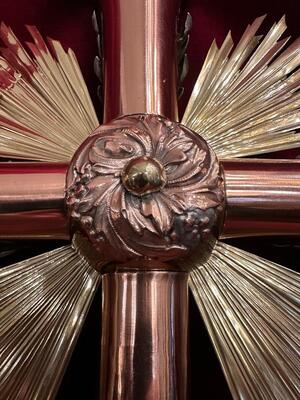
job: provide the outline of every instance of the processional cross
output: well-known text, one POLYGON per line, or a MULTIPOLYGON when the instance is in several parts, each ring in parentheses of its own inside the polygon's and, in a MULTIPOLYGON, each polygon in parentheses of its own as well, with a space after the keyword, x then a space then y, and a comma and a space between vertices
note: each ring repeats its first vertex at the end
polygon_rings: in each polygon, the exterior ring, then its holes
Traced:
POLYGON ((300 106, 299 40, 286 48, 287 39, 280 39, 286 28, 284 18, 275 24, 264 38, 256 34, 264 18, 257 18, 247 29, 235 49, 229 34, 220 48, 212 44, 181 122, 177 122, 178 58, 182 67, 189 23, 181 36, 177 36, 178 2, 170 0, 102 0, 103 31, 104 121, 100 126, 73 53, 64 51, 58 42, 50 41, 51 52, 34 26, 29 28, 34 41, 29 47, 30 56, 8 27, 1 25, 1 36, 6 46, 0 60, 1 107, 0 114, 0 156, 27 162, 1 162, 0 167, 0 238, 71 238, 72 244, 1 269, 0 399, 49 399, 54 397, 97 286, 101 279, 103 295, 100 399, 187 399, 188 282, 195 298, 217 353, 234 399, 296 399, 300 397, 299 360, 299 275, 278 265, 223 243, 222 238, 258 235, 299 234, 300 218, 300 165, 299 161, 240 158, 299 146, 300 106))

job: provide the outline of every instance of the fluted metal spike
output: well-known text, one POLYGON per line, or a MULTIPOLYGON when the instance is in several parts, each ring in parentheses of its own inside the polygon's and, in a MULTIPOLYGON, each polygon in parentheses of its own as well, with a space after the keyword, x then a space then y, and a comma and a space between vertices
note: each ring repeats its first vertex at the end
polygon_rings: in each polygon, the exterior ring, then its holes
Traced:
POLYGON ((195 298, 218 355, 234 399, 255 400, 289 400, 298 399, 300 395, 300 367, 299 363, 300 345, 300 274, 254 255, 219 242, 214 250, 210 260, 203 266, 197 266, 191 274, 190 285, 195 298))
POLYGON ((0 66, 0 156, 5 157, 39 161, 66 162, 70 160, 76 150, 82 142, 99 124, 94 108, 76 58, 71 48, 66 52, 58 41, 48 39, 51 52, 35 26, 27 27, 34 42, 28 44, 32 56, 26 51, 14 34, 12 30, 2 23, 0 29, 0 36, 7 47, 1 49, 0 66))
POLYGON ((263 38, 255 35, 265 17, 260 17, 248 26, 239 43, 235 48, 230 32, 219 49, 214 41, 209 51, 194 88, 183 118, 182 123, 196 131, 206 139, 220 157, 225 158, 246 156, 293 148, 300 146, 300 135, 295 133, 300 127, 300 67, 300 38, 283 51, 288 39, 279 39, 286 30, 286 25, 284 17, 272 27, 268 34, 263 38))
POLYGON ((69 245, 38 256, 1 269, 0 274, 0 317, 1 321, 0 332, 0 399, 10 400, 53 399, 68 361, 84 321, 99 281, 99 274, 90 266, 88 261, 69 245))

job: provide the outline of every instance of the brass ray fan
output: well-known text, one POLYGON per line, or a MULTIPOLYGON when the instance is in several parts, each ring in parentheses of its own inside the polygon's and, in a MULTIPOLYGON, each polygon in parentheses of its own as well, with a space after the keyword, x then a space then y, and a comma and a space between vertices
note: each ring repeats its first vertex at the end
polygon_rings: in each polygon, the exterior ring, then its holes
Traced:
POLYGON ((274 24, 265 36, 257 35, 265 17, 256 18, 235 46, 229 33, 220 48, 213 41, 192 93, 182 120, 178 123, 177 96, 181 91, 178 77, 186 73, 185 53, 191 21, 189 15, 181 34, 177 34, 178 9, 177 2, 116 0, 102 3, 102 28, 95 22, 102 54, 97 58, 96 67, 104 70, 103 88, 104 122, 100 125, 74 53, 54 40, 45 41, 34 26, 27 27, 33 39, 25 49, 9 27, 2 23, 0 33, 4 45, 0 59, 0 156, 13 161, 0 163, 0 237, 7 239, 69 239, 71 244, 0 269, 0 397, 4 400, 54 399, 67 364, 100 281, 103 293, 101 372, 100 387, 101 399, 184 399, 188 398, 187 379, 188 284, 191 289, 216 351, 233 398, 248 400, 290 400, 300 398, 300 326, 299 311, 300 277, 293 271, 225 243, 224 238, 259 235, 300 234, 300 161, 243 157, 300 147, 300 40, 281 39, 286 29, 285 18, 274 24), (131 19, 141 22, 132 26, 131 19))

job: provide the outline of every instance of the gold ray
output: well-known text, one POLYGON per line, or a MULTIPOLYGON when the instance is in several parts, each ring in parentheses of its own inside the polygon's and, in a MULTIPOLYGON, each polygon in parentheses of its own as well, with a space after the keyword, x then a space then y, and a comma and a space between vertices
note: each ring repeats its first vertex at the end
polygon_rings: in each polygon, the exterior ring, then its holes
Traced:
POLYGON ((66 53, 58 41, 49 40, 52 51, 50 51, 37 29, 31 25, 28 29, 35 43, 27 43, 33 57, 31 57, 13 33, 11 29, 2 23, 0 29, 0 36, 7 47, 1 49, 0 66, 0 156, 30 160, 57 162, 68 162, 81 143, 99 124, 93 105, 74 53, 70 49, 66 53))
POLYGON ((54 398, 67 363, 86 316, 94 294, 100 279, 98 274, 81 254, 80 248, 75 249, 69 245, 1 269, 0 278, 0 399, 13 400, 50 399, 54 398))
POLYGON ((209 261, 205 265, 196 267, 191 274, 190 286, 208 330, 222 366, 234 399, 253 400, 294 400, 300 398, 300 306, 300 274, 246 252, 220 242, 216 246, 209 261))
POLYGON ((295 134, 296 130, 300 128, 300 69, 300 38, 290 45, 286 50, 282 51, 288 39, 280 39, 286 28, 285 17, 275 24, 264 38, 255 35, 265 17, 259 17, 246 30, 237 46, 232 50, 234 45, 230 33, 219 50, 214 40, 209 51, 192 93, 181 123, 202 135, 214 149, 219 157, 225 158, 246 156, 298 147, 300 146, 300 135, 295 134))

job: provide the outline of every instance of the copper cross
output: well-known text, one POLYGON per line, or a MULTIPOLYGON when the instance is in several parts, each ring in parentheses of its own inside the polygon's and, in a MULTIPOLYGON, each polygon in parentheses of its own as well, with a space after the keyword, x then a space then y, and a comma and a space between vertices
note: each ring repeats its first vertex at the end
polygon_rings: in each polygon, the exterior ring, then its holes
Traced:
MULTIPOLYGON (((286 329, 290 329, 289 314, 300 312, 293 305, 297 294, 291 274, 276 271, 278 267, 266 262, 220 244, 219 239, 250 236, 281 235, 300 235, 300 161, 253 158, 234 158, 236 141, 229 156, 218 157, 218 125, 214 128, 216 133, 208 137, 196 128, 203 122, 197 119, 197 106, 193 102, 208 101, 204 92, 193 98, 182 122, 178 122, 177 96, 178 92, 178 53, 176 48, 179 2, 170 0, 138 1, 102 1, 103 36, 104 122, 83 141, 69 162, 0 162, 0 237, 14 239, 59 239, 72 240, 76 255, 80 260, 76 269, 70 269, 69 299, 73 299, 72 286, 81 285, 80 263, 88 280, 78 291, 84 302, 76 316, 76 324, 80 325, 85 314, 100 276, 103 294, 100 399, 186 399, 188 394, 188 285, 189 281, 217 351, 234 398, 257 399, 267 398, 292 399, 299 391, 299 380, 286 378, 287 370, 269 362, 282 385, 271 387, 272 375, 262 373, 251 357, 261 357, 246 346, 245 355, 238 352, 251 329, 230 311, 229 303, 246 305, 247 292, 251 300, 257 295, 257 318, 263 320, 267 311, 260 308, 265 296, 271 296, 275 280, 282 291, 275 307, 286 304, 286 329), (230 280, 237 280, 235 273, 241 274, 240 284, 245 290, 243 300, 230 291, 230 280), (263 397, 263 390, 254 385, 261 379, 271 384, 266 391, 270 397, 263 397), (214 315, 227 315, 229 323, 214 315), (213 262, 224 257, 224 266, 213 262), (269 280, 265 275, 269 265, 271 276, 269 280), (214 293, 217 300, 211 300, 214 293)), ((59 337, 36 348, 37 357, 47 346, 57 352, 44 387, 31 383, 38 372, 32 369, 24 381, 13 386, 6 373, 0 387, 7 399, 54 398, 68 357, 79 331, 71 320, 67 320, 61 332, 70 338, 65 342, 59 337)), ((211 74, 212 82, 218 74, 217 63, 230 47, 229 38, 220 51, 213 45, 199 81, 205 87, 205 75, 211 74)), ((283 131, 299 124, 299 105, 292 95, 299 86, 299 74, 285 83, 291 92, 286 92, 295 103, 286 113, 283 131)), ((265 321, 266 338, 270 338, 266 360, 281 347, 287 331, 278 337, 271 330, 282 310, 270 312, 270 322, 265 321)), ((61 320, 77 307, 68 303, 66 293, 65 303, 48 302, 61 320)), ((12 368, 9 362, 13 349, 7 355, 3 346, 3 357, 12 375, 21 378, 22 370, 12 368)), ((257 38, 253 35, 262 21, 258 19, 245 31, 255 45, 257 38)), ((291 360, 299 341, 296 328, 291 333, 291 360)), ((274 137, 272 149, 287 148, 283 139, 278 136, 278 145, 274 137)), ((43 276, 42 269, 31 282, 33 292, 43 276)), ((60 254, 49 256, 49 265, 59 265, 60 254)), ((203 126, 213 127, 215 115, 208 115, 203 126)), ((258 146, 249 133, 247 155, 251 155, 251 146, 258 146)), ((235 67, 233 61, 224 73, 229 80, 235 67)), ((39 285, 41 303, 47 298, 45 282, 45 294, 39 285)), ((24 336, 31 335, 30 327, 25 323, 24 336)), ((26 359, 27 349, 20 351, 20 359, 26 359)), ((48 361, 40 357, 41 372, 48 361)), ((271 49, 275 56, 283 43, 271 49)), ((14 323, 7 322, 14 338, 14 323)), ((46 256, 35 261, 39 265, 46 261, 46 256)), ((274 114, 281 104, 273 102, 274 114)), ((225 134, 232 140, 231 126, 225 134)), ((74 256, 63 252, 61 259, 74 256)), ((288 54, 289 61, 294 54, 292 48, 288 54)), ((249 122, 244 114, 245 131, 249 122)), ((10 280, 2 286, 8 291, 10 280)), ((69 271, 62 277, 67 283, 69 271)), ((265 340, 258 335, 255 341, 265 340)), ((13 270, 19 275, 17 264, 13 270)), ((249 303, 249 320, 252 311, 249 303)), ((244 110, 240 101, 241 115, 244 110)))

